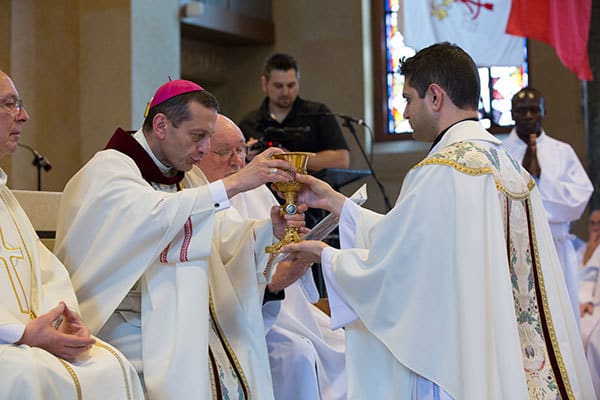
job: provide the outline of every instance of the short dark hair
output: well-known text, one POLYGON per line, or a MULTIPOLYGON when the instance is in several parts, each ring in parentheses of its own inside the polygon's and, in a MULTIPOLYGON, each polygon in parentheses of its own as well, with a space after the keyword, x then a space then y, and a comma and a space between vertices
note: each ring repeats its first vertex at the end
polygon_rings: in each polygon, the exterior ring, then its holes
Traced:
POLYGON ((480 94, 480 81, 477 67, 472 58, 462 48, 447 42, 443 42, 430 46, 419 51, 414 56, 402 61, 400 69, 402 74, 409 80, 410 86, 414 88, 422 99, 431 84, 435 83, 444 89, 454 104, 461 109, 478 109, 480 94))
POLYGON ((299 76, 299 70, 297 62, 292 56, 287 54, 281 53, 275 53, 268 58, 265 62, 263 70, 263 76, 268 80, 269 80, 272 69, 286 71, 293 69, 296 71, 296 76, 299 76))
POLYGON ((183 122, 191 119, 188 103, 195 102, 207 108, 219 111, 219 103, 215 96, 206 90, 200 90, 186 93, 173 97, 151 108, 148 112, 143 124, 143 131, 148 132, 152 129, 153 123, 153 118, 159 113, 164 114, 172 124, 176 128, 183 122))

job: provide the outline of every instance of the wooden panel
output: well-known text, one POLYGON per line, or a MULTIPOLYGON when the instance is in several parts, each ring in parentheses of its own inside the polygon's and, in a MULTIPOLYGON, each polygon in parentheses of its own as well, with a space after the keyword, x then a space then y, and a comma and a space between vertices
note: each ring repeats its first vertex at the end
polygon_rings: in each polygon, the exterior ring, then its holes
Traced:
POLYGON ((184 37, 189 37, 218 44, 229 45, 260 44, 274 44, 274 25, 271 21, 247 16, 221 8, 201 3, 192 4, 190 3, 183 7, 181 23, 181 32, 184 37))

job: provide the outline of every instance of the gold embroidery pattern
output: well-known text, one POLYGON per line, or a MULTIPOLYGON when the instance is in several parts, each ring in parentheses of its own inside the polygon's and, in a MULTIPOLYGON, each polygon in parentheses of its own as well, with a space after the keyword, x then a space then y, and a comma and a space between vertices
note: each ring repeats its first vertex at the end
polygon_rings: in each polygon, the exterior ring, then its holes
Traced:
POLYGON ((477 176, 487 174, 493 174, 493 170, 489 167, 483 167, 479 168, 466 166, 468 165, 461 164, 456 161, 448 159, 429 158, 422 161, 412 168, 414 169, 426 165, 442 165, 449 166, 463 173, 470 175, 477 176))
POLYGON ((32 320, 38 317, 32 307, 37 304, 37 292, 32 289, 36 286, 36 278, 33 261, 27 245, 24 239, 20 228, 13 213, 13 211, 9 205, 10 201, 7 201, 4 197, 4 195, 0 195, 3 199, 3 201, 10 217, 15 227, 26 254, 29 264, 31 277, 29 302, 27 311, 21 311, 28 313, 32 320))
POLYGON ((62 359, 58 357, 56 357, 67 370, 71 376, 74 382, 76 389, 77 400, 82 400, 82 391, 80 381, 72 367, 65 361, 62 359))
POLYGON ((29 304, 28 297, 23 285, 16 267, 16 260, 24 259, 21 247, 11 247, 7 244, 2 227, 0 227, 0 240, 1 244, 0 251, 0 260, 6 269, 8 276, 11 285, 17 302, 21 313, 31 315, 31 308, 29 304), (21 296, 19 296, 17 287, 13 278, 13 272, 16 277, 17 282, 25 304, 23 305, 21 301, 21 296), (8 259, 4 257, 5 253, 8 257, 8 259))
POLYGON ((114 356, 117 360, 120 366, 123 377, 125 384, 125 388, 127 395, 127 400, 131 400, 131 391, 128 378, 127 380, 127 374, 125 366, 123 361, 116 351, 103 343, 97 342, 94 345, 107 351, 114 356))
MULTIPOLYGON (((233 362, 235 368, 239 376, 241 383, 245 390, 248 395, 248 400, 250 400, 252 396, 251 395, 249 384, 243 370, 235 353, 228 341, 217 320, 212 297, 212 294, 209 290, 209 310, 213 318, 214 323, 217 330, 222 339, 222 342, 230 356, 233 362)), ((215 384, 214 382, 211 382, 211 386, 215 384)), ((213 390, 213 394, 215 393, 213 390)))
POLYGON ((540 290, 540 294, 542 299, 542 306, 547 317, 547 325, 552 346, 559 368, 559 372, 563 380, 567 394, 569 399, 575 400, 564 361, 561 354, 552 319, 545 286, 543 272, 541 267, 533 217, 532 212, 529 213, 529 223, 531 227, 531 238, 533 245, 535 256, 535 266, 537 273, 540 290))

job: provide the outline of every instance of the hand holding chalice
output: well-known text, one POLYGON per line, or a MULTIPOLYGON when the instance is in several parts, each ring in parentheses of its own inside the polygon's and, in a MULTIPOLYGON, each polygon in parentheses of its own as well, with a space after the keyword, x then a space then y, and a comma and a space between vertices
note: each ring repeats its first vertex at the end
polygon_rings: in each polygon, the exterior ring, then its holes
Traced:
MULTIPOLYGON (((274 188, 285 196, 285 202, 280 208, 281 215, 293 215, 297 213, 296 197, 301 185, 295 179, 291 181, 273 183, 274 188)), ((272 158, 284 160, 288 162, 294 166, 296 170, 296 174, 306 174, 306 168, 308 157, 314 155, 314 153, 302 152, 288 152, 286 153, 277 153, 272 155, 272 158)), ((288 244, 301 242, 297 227, 289 226, 285 228, 284 238, 279 242, 265 248, 265 253, 279 253, 281 246, 288 244)))

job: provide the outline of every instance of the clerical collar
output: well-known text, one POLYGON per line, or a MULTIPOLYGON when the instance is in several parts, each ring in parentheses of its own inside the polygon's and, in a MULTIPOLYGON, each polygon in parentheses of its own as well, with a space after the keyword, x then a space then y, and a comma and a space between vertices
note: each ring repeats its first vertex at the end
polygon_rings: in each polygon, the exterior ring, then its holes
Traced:
POLYGON ((104 149, 114 149, 132 158, 140 170, 144 179, 149 182, 171 185, 176 185, 184 178, 184 172, 178 170, 175 176, 167 176, 162 172, 157 163, 153 160, 153 156, 152 152, 145 149, 144 146, 133 137, 133 131, 128 131, 118 128, 113 135, 104 149))
POLYGON ((457 124, 462 122, 469 121, 473 121, 477 122, 480 120, 477 118, 465 118, 467 119, 460 120, 452 124, 442 131, 436 138, 433 142, 429 150, 430 151, 440 142, 442 138, 448 131, 451 128, 457 124))
POLYGON ((141 145, 151 158, 162 173, 166 176, 172 176, 176 174, 173 168, 162 163, 155 155, 152 151, 146 139, 142 129, 141 129, 133 134, 133 138, 141 145))

